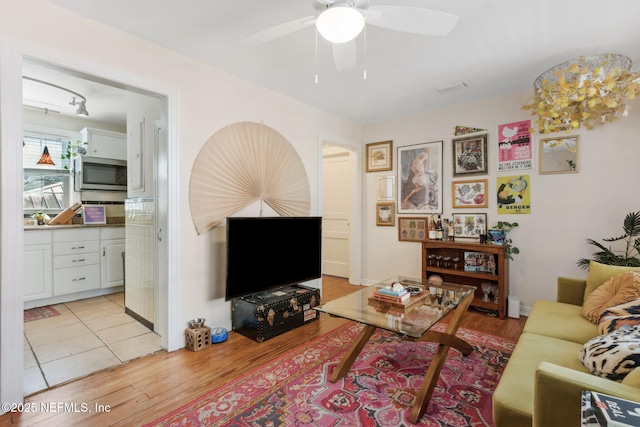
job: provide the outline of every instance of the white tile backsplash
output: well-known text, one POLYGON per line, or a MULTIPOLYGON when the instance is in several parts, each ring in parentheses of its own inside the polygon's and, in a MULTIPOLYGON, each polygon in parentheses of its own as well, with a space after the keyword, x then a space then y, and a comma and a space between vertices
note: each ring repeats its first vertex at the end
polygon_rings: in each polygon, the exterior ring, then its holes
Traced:
POLYGON ((125 254, 125 270, 126 274, 125 287, 125 299, 126 307, 154 324, 154 294, 155 272, 155 203, 151 200, 130 199, 125 202, 125 237, 126 241, 125 254))

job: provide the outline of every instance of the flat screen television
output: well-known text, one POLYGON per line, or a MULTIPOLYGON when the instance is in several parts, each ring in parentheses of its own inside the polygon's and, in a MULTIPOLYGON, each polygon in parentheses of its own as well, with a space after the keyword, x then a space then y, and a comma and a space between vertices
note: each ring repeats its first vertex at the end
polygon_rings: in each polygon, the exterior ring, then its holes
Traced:
POLYGON ((322 217, 228 217, 226 224, 227 252, 225 301, 232 299, 314 279, 321 278, 321 257, 322 217))

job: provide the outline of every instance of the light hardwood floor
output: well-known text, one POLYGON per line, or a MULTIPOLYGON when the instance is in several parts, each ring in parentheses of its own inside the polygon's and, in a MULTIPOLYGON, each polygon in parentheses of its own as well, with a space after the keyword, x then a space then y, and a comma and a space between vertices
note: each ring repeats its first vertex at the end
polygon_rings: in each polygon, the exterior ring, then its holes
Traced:
MULTIPOLYGON (((345 320, 321 314, 320 319, 262 343, 258 343, 234 332, 230 332, 228 341, 210 346, 197 352, 184 349, 169 353, 162 352, 126 363, 27 397, 25 403, 38 409, 34 412, 8 413, 0 417, 0 427, 12 425, 30 426, 35 425, 58 426, 138 426, 156 419, 186 404, 207 392, 224 384, 311 339, 331 330, 345 322, 345 320), (51 405, 57 412, 42 410, 42 405, 51 405), (69 411, 75 403, 78 412, 69 411), (104 410, 96 412, 96 404, 104 410), (92 412, 83 412, 84 405, 92 412)), ((470 309, 461 326, 514 340, 520 336, 526 318, 501 320, 470 309)), ((322 301, 328 301, 359 289, 359 286, 349 285, 344 279, 324 276, 322 301)))

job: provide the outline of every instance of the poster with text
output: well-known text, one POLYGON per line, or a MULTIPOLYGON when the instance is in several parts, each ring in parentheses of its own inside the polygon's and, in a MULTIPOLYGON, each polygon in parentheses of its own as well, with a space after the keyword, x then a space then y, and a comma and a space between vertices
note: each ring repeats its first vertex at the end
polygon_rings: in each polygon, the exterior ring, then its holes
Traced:
POLYGON ((530 131, 531 127, 531 119, 522 121, 499 125, 498 128, 498 171, 504 172, 527 169, 532 169, 532 164, 533 153, 532 146, 532 140, 530 131))
POLYGON ((529 175, 521 175, 517 176, 498 176, 496 181, 497 189, 498 214, 529 214, 531 209, 530 186, 530 179, 529 175))

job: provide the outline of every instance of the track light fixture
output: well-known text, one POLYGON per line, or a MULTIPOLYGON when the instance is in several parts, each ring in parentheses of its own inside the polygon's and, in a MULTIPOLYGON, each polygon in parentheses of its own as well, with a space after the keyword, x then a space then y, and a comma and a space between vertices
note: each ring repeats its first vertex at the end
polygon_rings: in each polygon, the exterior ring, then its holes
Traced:
POLYGON ((23 76, 23 79, 47 85, 67 92, 75 95, 69 105, 73 106, 77 106, 76 114, 81 116, 88 117, 89 114, 86 108, 86 98, 80 94, 64 87, 51 83, 42 80, 36 79, 31 77, 23 76), (76 102, 76 98, 80 98, 80 100, 76 102))
POLYGON ((73 97, 72 103, 70 101, 69 105, 74 106, 78 106, 77 111, 76 109, 76 114, 86 117, 90 116, 86 108, 86 100, 82 100, 78 102, 76 102, 76 97, 73 97))

